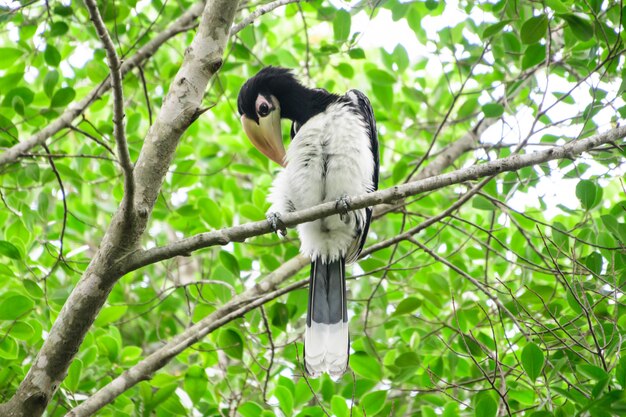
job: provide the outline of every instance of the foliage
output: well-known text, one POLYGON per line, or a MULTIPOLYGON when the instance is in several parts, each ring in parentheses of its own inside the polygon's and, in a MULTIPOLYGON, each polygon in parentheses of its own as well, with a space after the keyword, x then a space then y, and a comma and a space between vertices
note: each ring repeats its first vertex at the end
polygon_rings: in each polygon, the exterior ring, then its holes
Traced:
MULTIPOLYGON (((572 158, 494 177, 467 203, 413 237, 374 251, 350 270, 351 372, 335 383, 328 378, 304 379, 301 366, 306 288, 298 288, 226 324, 148 379, 132 387, 99 413, 103 416, 239 415, 434 416, 492 416, 519 413, 534 416, 612 416, 626 413, 626 360, 622 359, 622 339, 626 334, 623 287, 626 282, 626 203, 623 183, 624 141, 572 158), (437 258, 417 247, 413 238, 427 246, 437 258)), ((448 163, 456 168, 587 137, 614 126, 625 113, 622 10, 619 2, 552 0, 543 2, 399 1, 333 3, 318 1, 288 5, 258 19, 233 38, 222 68, 205 95, 203 106, 210 108, 184 133, 157 202, 143 246, 150 248, 203 232, 265 218, 267 192, 277 168, 249 145, 240 127, 235 98, 242 83, 266 64, 290 67, 306 82, 338 93, 356 87, 372 98, 381 140, 381 189, 411 180, 469 132, 476 138, 448 163), (389 32, 404 27, 409 35, 387 50, 365 41, 370 21, 390 21, 389 32)), ((17 163, 2 167, 0 182, 0 403, 13 395, 68 296, 93 255, 123 195, 122 172, 115 155, 110 91, 42 146, 22 154, 17 163)), ((46 413, 61 416, 188 326, 209 314, 299 252, 294 232, 284 241, 269 235, 153 264, 124 276, 113 290, 46 413)), ((0 2, 0 147, 4 150, 40 131, 90 92, 109 75, 105 53, 82 2, 0 2)), ((126 130, 131 159, 136 161, 146 134, 193 35, 191 28, 169 41, 124 80, 126 130)), ((114 2, 105 0, 98 5, 121 56, 127 59, 191 6, 191 1, 114 2)), ((422 194, 374 221, 368 244, 384 242, 448 209, 473 183, 422 194)), ((308 277, 306 267, 295 279, 308 277)), ((242 15, 255 8, 247 4, 242 15)))

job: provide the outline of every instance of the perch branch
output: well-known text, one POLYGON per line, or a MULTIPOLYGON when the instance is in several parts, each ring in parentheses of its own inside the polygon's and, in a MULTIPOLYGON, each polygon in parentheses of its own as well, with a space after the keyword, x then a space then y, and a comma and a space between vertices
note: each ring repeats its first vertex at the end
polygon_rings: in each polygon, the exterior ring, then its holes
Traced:
MULTIPOLYGON (((354 210, 396 201, 406 197, 464 182, 519 169, 553 160, 573 157, 602 144, 613 142, 626 137, 626 127, 617 127, 606 132, 584 139, 571 142, 562 146, 557 146, 544 150, 522 155, 518 154, 489 162, 472 166, 441 175, 435 176, 351 198, 350 210, 354 210)), ((142 251, 137 251, 122 259, 117 267, 124 274, 147 265, 214 245, 225 245, 231 242, 239 242, 251 237, 272 232, 267 221, 259 221, 200 234, 180 240, 171 244, 142 251)), ((299 224, 312 221, 338 213, 335 202, 328 202, 303 210, 283 214, 281 218, 286 227, 293 227, 299 224)))

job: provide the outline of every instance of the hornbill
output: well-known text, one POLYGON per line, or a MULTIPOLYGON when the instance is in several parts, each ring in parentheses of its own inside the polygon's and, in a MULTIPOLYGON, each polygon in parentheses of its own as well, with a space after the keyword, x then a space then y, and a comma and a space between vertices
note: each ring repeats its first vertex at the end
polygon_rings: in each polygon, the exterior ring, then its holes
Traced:
POLYGON ((310 89, 299 83, 289 69, 268 66, 260 71, 243 85, 238 96, 238 108, 245 133, 256 148, 272 160, 284 167, 274 179, 269 199, 272 205, 268 213, 268 220, 275 231, 287 233, 280 219, 280 213, 296 211, 329 201, 335 201, 341 213, 297 226, 302 253, 311 257, 308 306, 306 325, 304 362, 307 373, 314 377, 326 372, 336 379, 346 371, 349 357, 349 340, 346 298, 345 265, 357 259, 363 247, 372 217, 372 208, 349 211, 349 197, 376 190, 378 186, 379 166, 378 140, 373 110, 367 97, 358 90, 350 90, 344 95, 333 94, 323 89, 310 89), (281 117, 291 120, 291 144, 285 153, 281 131, 281 117))

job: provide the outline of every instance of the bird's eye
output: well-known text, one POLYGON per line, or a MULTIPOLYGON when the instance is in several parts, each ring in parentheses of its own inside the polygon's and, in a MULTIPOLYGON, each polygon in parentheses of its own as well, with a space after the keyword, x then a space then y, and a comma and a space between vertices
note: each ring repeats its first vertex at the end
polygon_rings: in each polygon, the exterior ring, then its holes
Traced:
POLYGON ((267 103, 264 102, 259 105, 258 110, 257 112, 260 117, 264 117, 268 115, 270 111, 269 107, 267 103))

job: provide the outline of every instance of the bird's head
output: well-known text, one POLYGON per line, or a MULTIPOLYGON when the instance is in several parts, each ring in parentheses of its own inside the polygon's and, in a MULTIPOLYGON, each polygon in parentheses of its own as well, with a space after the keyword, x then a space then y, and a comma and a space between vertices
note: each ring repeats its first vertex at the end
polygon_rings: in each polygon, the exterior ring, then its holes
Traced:
POLYGON ((240 90, 238 98, 238 108, 245 133, 256 148, 269 158, 279 164, 284 166, 285 151, 282 139, 281 122, 281 105, 280 98, 290 93, 293 89, 301 86, 289 70, 277 67, 266 67, 260 71, 246 82, 240 90))

